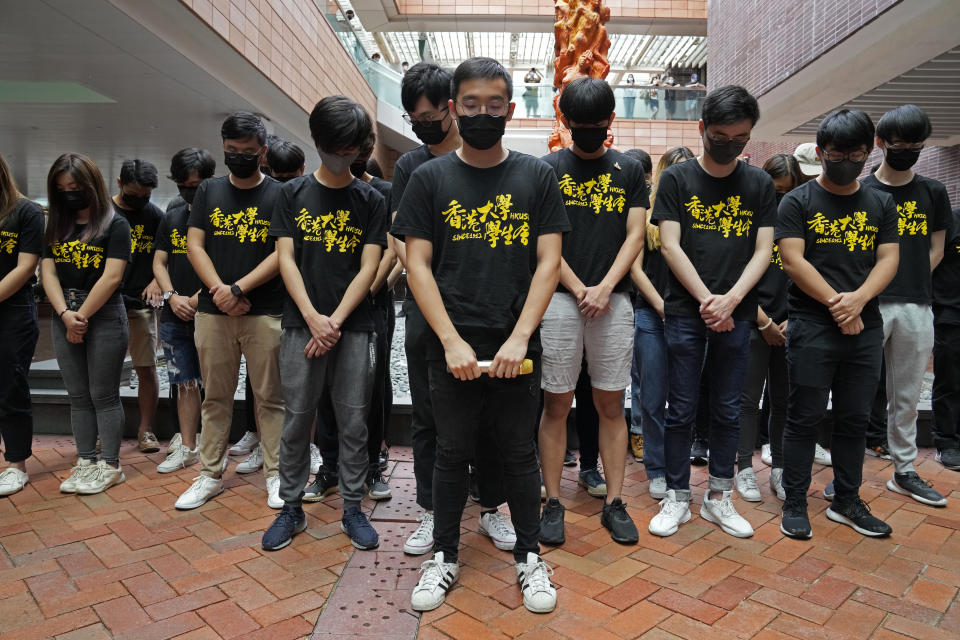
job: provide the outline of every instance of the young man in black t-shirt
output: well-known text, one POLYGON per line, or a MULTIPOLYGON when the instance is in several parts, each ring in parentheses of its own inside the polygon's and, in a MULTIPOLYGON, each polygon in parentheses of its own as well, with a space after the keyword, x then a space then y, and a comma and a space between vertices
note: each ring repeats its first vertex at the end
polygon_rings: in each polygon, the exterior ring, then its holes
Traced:
POLYGON ((128 264, 120 290, 127 312, 130 332, 129 351, 138 380, 138 405, 140 417, 138 432, 138 447, 143 454, 159 451, 159 444, 153 430, 158 401, 159 383, 156 370, 157 330, 158 309, 162 304, 161 290, 153 276, 152 268, 157 232, 164 213, 150 202, 151 193, 158 185, 158 171, 152 163, 138 159, 123 161, 117 183, 120 192, 111 198, 115 211, 126 219, 131 226, 132 246, 132 261, 128 264))
POLYGON ((299 146, 276 136, 271 136, 276 140, 268 147, 266 158, 271 177, 282 183, 287 182, 304 174, 305 168, 305 154, 299 146))
POLYGON ((896 276, 880 295, 880 312, 883 319, 886 381, 882 381, 889 405, 886 411, 886 431, 876 440, 885 441, 894 464, 894 474, 886 485, 892 491, 907 495, 922 503, 935 506, 945 506, 948 500, 917 474, 914 464, 917 454, 917 405, 924 376, 934 344, 931 273, 942 259, 946 230, 950 223, 950 204, 946 189, 940 182, 917 174, 912 169, 932 129, 928 115, 916 105, 907 104, 888 112, 877 123, 876 142, 885 157, 877 171, 862 180, 862 187, 888 192, 897 204, 900 259, 896 276))
POLYGON ((953 210, 948 240, 945 244, 943 259, 933 273, 933 296, 934 330, 933 364, 934 374, 932 401, 933 417, 932 432, 935 445, 938 451, 937 460, 947 469, 960 470, 960 285, 960 208, 953 210))
POLYGON ((559 283, 542 321, 544 407, 538 436, 547 500, 541 517, 540 542, 557 545, 564 542, 564 508, 558 498, 566 444, 566 422, 585 355, 599 424, 599 448, 606 478, 606 496, 601 521, 616 542, 635 545, 639 534, 621 499, 627 441, 622 394, 630 382, 633 335, 633 312, 629 271, 642 246, 648 200, 642 166, 631 158, 605 146, 615 104, 614 93, 604 79, 578 78, 564 88, 559 101, 563 122, 569 128, 574 145, 543 157, 557 176, 572 229, 564 238, 559 283))
POLYGON ((788 292, 787 362, 790 388, 787 419, 783 437, 783 488, 786 496, 780 530, 787 536, 803 539, 812 537, 806 498, 819 428, 830 400, 833 414, 832 455, 836 492, 826 516, 868 536, 889 536, 890 526, 872 515, 859 496, 864 452, 864 436, 878 382, 882 352, 883 327, 877 297, 897 272, 899 246, 896 205, 888 193, 862 187, 857 181, 873 145, 874 127, 868 115, 861 111, 841 109, 823 119, 817 131, 817 151, 824 169, 820 176, 787 194, 780 203, 776 235, 784 268, 792 282, 788 292))
POLYGON ((317 103, 309 118, 310 131, 323 164, 316 172, 284 184, 269 231, 276 238, 280 268, 287 293, 284 303, 280 364, 285 410, 280 458, 280 494, 284 508, 261 539, 264 550, 276 550, 289 545, 293 535, 307 528, 301 503, 309 476, 311 431, 321 395, 329 389, 339 433, 339 488, 344 504, 341 527, 357 549, 377 548, 379 537, 360 508, 368 467, 366 423, 373 381, 375 324, 369 294, 386 240, 386 208, 382 194, 350 174, 350 166, 373 127, 364 108, 343 96, 330 96, 317 103))
POLYGON ((159 335, 166 359, 169 384, 177 390, 177 414, 180 432, 171 441, 167 457, 156 469, 161 473, 170 473, 194 464, 199 460, 197 445, 201 402, 200 385, 201 381, 200 364, 194 337, 194 319, 199 303, 201 283, 187 257, 186 239, 190 209, 200 183, 214 175, 216 164, 211 154, 204 149, 186 148, 175 153, 171 162, 170 177, 177 185, 180 196, 171 202, 158 231, 153 268, 155 278, 162 292, 164 304, 160 319, 159 335))
POLYGON ((749 362, 749 336, 756 319, 757 300, 754 288, 769 263, 776 210, 774 185, 768 173, 737 160, 759 116, 758 101, 740 86, 729 85, 710 92, 705 99, 699 126, 704 146, 703 156, 667 168, 660 175, 652 219, 659 223, 662 254, 671 271, 665 299, 665 339, 667 344, 669 385, 664 448, 666 464, 667 495, 661 502, 661 511, 650 521, 649 532, 662 536, 672 535, 682 523, 689 521, 691 432, 696 416, 702 375, 706 376, 712 420, 709 436, 709 484, 699 515, 735 537, 753 536, 752 525, 738 514, 732 502, 734 469, 739 437, 739 412, 742 389, 749 362))
POLYGON ((196 192, 188 220, 187 247, 188 257, 203 285, 195 318, 195 335, 205 393, 201 409, 204 434, 199 449, 203 470, 192 486, 177 499, 177 509, 195 509, 223 491, 222 475, 233 411, 233 400, 237 385, 241 356, 245 357, 255 400, 269 507, 279 509, 284 505, 279 495, 278 457, 283 418, 283 402, 277 361, 281 335, 282 288, 273 238, 267 235, 281 184, 258 171, 266 148, 266 130, 261 120, 253 114, 239 111, 226 119, 220 131, 229 175, 204 181, 196 192))
POLYGON ((495 445, 503 468, 507 498, 517 537, 513 552, 525 607, 535 612, 553 611, 557 593, 549 581, 549 570, 538 554, 539 477, 534 444, 540 375, 538 325, 558 282, 562 235, 569 227, 554 173, 543 161, 503 149, 501 138, 513 112, 511 76, 499 62, 488 58, 473 58, 459 65, 454 73, 448 110, 458 123, 463 143, 461 150, 425 164, 414 173, 400 203, 391 234, 406 242, 409 284, 432 331, 425 339, 430 389, 437 429, 436 458, 433 477, 435 517, 435 556, 423 564, 423 573, 411 597, 412 608, 420 612, 437 608, 458 576, 458 551, 461 519, 467 494, 467 467, 482 437, 495 445), (484 374, 479 362, 489 360, 484 374))

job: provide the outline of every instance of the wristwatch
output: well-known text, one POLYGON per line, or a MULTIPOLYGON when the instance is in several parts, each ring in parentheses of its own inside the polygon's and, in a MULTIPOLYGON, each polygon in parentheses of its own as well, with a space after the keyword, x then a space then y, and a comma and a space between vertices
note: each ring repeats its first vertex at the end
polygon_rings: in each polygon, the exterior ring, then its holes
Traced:
POLYGON ((171 290, 163 293, 163 302, 167 302, 172 295, 179 295, 175 290, 171 290))
POLYGON ((233 295, 237 297, 240 297, 244 295, 244 293, 237 283, 231 284, 230 290, 233 295))

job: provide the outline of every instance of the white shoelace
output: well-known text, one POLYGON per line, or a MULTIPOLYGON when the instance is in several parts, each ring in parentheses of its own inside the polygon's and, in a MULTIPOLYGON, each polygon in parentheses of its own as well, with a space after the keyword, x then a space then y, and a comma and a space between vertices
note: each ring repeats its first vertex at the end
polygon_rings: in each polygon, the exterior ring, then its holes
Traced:
MULTIPOLYGON (((425 542, 432 539, 433 535, 433 514, 423 513, 417 518, 420 522, 417 528, 410 537, 413 540, 419 542, 425 542)), ((430 560, 429 562, 434 562, 436 561, 430 560)))
MULTIPOLYGON (((441 564, 435 560, 432 559, 425 562, 421 565, 420 572, 422 574, 417 586, 418 590, 424 589, 432 591, 437 588, 447 575, 448 573, 441 564)), ((452 583, 452 574, 450 574, 450 579, 446 585, 448 589, 452 583)))
POLYGON ((255 434, 251 432, 246 432, 242 438, 233 446, 236 448, 249 448, 253 449, 259 442, 255 434))
POLYGON ((744 485, 746 490, 751 491, 759 491, 756 475, 752 473, 745 473, 740 476, 741 481, 744 485))
POLYGON ((717 500, 721 517, 726 518, 735 517, 739 517, 731 498, 727 497, 718 501, 717 500))
POLYGON ((525 591, 529 589, 534 593, 548 592, 553 588, 549 578, 554 574, 553 568, 549 567, 542 559, 535 563, 520 563, 522 568, 523 574, 521 589, 525 591))
POLYGON ((198 496, 202 494, 204 490, 204 486, 209 478, 201 475, 195 478, 193 483, 184 495, 198 496))
POLYGON ((316 445, 310 444, 310 452, 311 464, 314 466, 319 466, 322 462, 322 458, 319 450, 316 445))
POLYGON ((487 520, 489 526, 490 532, 496 534, 497 537, 510 537, 515 535, 513 531, 508 524, 506 516, 499 512, 490 514, 487 520))
POLYGON ((686 505, 685 502, 676 500, 671 501, 665 497, 660 503, 661 508, 660 515, 673 517, 680 513, 686 505))

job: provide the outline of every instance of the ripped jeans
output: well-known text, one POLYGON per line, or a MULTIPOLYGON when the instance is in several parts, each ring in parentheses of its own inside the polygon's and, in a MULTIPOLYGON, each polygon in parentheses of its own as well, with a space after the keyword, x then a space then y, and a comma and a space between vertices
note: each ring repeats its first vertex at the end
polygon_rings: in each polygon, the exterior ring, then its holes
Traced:
POLYGON ((159 336, 166 359, 168 378, 171 386, 199 382, 201 378, 199 359, 194 337, 194 322, 167 321, 160 324, 159 336))

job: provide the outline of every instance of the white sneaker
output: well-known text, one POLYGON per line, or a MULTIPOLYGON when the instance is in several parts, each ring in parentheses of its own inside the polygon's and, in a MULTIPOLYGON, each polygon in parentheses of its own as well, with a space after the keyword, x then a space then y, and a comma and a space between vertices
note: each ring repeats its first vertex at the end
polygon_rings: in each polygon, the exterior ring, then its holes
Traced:
POLYGON ((785 501, 786 498, 782 484, 783 474, 783 468, 772 468, 770 476, 770 486, 772 491, 780 501, 785 501))
POLYGON ((404 553, 412 555, 421 555, 427 553, 433 549, 434 543, 433 531, 434 529, 434 517, 432 513, 423 512, 417 519, 420 523, 416 529, 407 539, 404 544, 403 549, 404 553))
POLYGON ((239 441, 228 449, 228 454, 237 456, 250 454, 259 443, 259 439, 255 431, 247 431, 239 441))
POLYGON ((222 480, 203 475, 194 479, 194 483, 176 500, 175 507, 182 510, 194 509, 203 505, 210 499, 218 495, 224 491, 222 480))
POLYGON ((182 444, 182 436, 178 431, 171 439, 168 446, 167 451, 168 454, 174 453, 182 444))
POLYGON ((718 525, 726 532, 734 537, 745 538, 753 536, 754 532, 749 522, 737 513, 732 501, 732 490, 722 491, 722 497, 718 500, 710 499, 705 495, 701 509, 700 515, 703 519, 718 525))
POLYGON ((240 474, 253 473, 259 470, 264 464, 261 446, 257 444, 249 456, 242 461, 236 466, 235 471, 240 474))
POLYGON ((9 467, 0 473, 0 496, 7 496, 18 492, 23 489, 29 478, 28 473, 12 467, 9 467))
POLYGON ((664 537, 669 536, 677 532, 679 525, 688 522, 691 518, 689 507, 689 501, 677 500, 675 490, 667 490, 666 495, 660 502, 660 512, 650 520, 648 530, 651 534, 664 537))
POLYGON ((826 466, 832 466, 832 457, 830 452, 817 443, 815 446, 814 462, 826 466))
POLYGON ((85 474, 90 471, 95 464, 86 459, 79 459, 77 465, 71 469, 71 475, 61 483, 59 490, 64 493, 76 493, 76 486, 85 474))
POLYGON ((498 549, 506 551, 512 551, 516 544, 516 534, 509 519, 498 511, 494 513, 481 513, 479 520, 479 532, 491 538, 495 547, 498 549))
POLYGON ((516 562, 517 577, 522 591, 524 606, 530 611, 536 613, 549 613, 555 609, 557 598, 556 590, 549 580, 554 571, 537 555, 528 551, 526 562, 516 562))
POLYGON ((437 608, 444 602, 446 593, 459 578, 459 563, 444 563, 444 552, 437 552, 432 559, 425 562, 421 565, 421 576, 411 595, 411 608, 415 611, 429 611, 437 608))
POLYGON ((316 475, 319 471, 322 462, 322 458, 319 450, 316 444, 312 443, 310 445, 310 471, 311 475, 316 475))
POLYGON ((667 493, 667 486, 665 477, 661 476, 656 478, 650 479, 648 485, 648 490, 651 497, 660 500, 666 497, 667 493))
POLYGON ((761 461, 765 464, 769 466, 773 466, 772 454, 772 450, 771 445, 768 443, 762 445, 761 450, 761 461))
POLYGON ((736 487, 738 493, 742 499, 752 502, 762 502, 762 496, 758 486, 757 478, 753 469, 748 467, 738 472, 735 479, 736 487))
POLYGON ((76 484, 76 493, 80 495, 87 495, 98 494, 115 485, 125 481, 125 477, 119 465, 115 468, 111 466, 103 460, 99 460, 97 464, 91 467, 76 484))
POLYGON ((195 463, 199 460, 198 452, 187 447, 181 444, 173 451, 169 454, 165 460, 158 465, 157 469, 158 473, 168 473, 183 469, 195 463))
POLYGON ((279 497, 280 483, 279 475, 273 475, 266 478, 267 504, 271 509, 281 509, 284 505, 284 501, 279 497))

